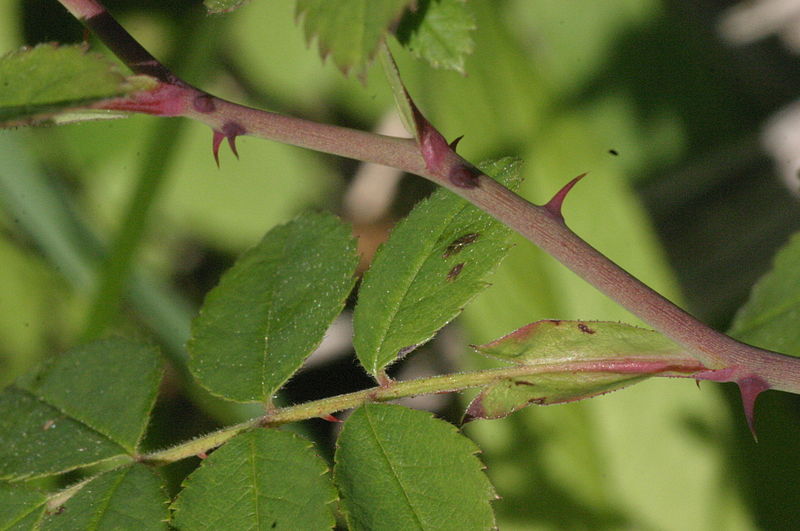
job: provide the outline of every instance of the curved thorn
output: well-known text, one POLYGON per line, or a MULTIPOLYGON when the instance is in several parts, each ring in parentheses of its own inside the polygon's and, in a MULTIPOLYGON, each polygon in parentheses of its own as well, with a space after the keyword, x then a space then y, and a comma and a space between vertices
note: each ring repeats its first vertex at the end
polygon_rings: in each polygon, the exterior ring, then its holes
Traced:
POLYGON ((742 378, 736 382, 739 387, 742 399, 742 402, 747 423, 755 441, 758 442, 758 439, 754 423, 754 410, 757 397, 764 391, 770 388, 770 385, 760 377, 754 375, 742 378))
POLYGON ((219 156, 219 148, 223 139, 225 136, 222 132, 215 130, 213 132, 212 144, 212 148, 215 161, 218 168, 220 167, 219 156))
POLYGON ((558 219, 563 222, 562 205, 567 195, 577 183, 587 175, 587 173, 583 173, 570 181, 564 186, 545 204, 543 206, 549 213, 558 219))

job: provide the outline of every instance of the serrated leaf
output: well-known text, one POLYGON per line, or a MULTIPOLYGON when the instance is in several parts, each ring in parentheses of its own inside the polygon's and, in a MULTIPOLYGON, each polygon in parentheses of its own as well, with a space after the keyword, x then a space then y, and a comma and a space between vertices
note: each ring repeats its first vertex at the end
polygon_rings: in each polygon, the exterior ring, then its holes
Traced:
POLYGON ((0 393, 0 465, 0 478, 19 479, 55 474, 125 455, 124 448, 84 424, 69 417, 59 410, 37 399, 26 391, 11 387, 0 393))
POLYGON ((393 24, 398 21, 406 8, 415 4, 415 0, 297 0, 297 14, 303 16, 303 25, 306 37, 310 43, 316 37, 320 53, 323 58, 330 56, 339 69, 346 73, 353 71, 358 75, 363 75, 369 62, 374 56, 380 43, 393 24))
POLYGON ((258 429, 237 436, 212 454, 185 480, 185 486, 174 503, 173 526, 183 530, 208 529, 223 531, 288 529, 297 530, 330 530, 335 522, 329 505, 336 499, 336 493, 327 474, 327 465, 315 454, 312 444, 296 435, 272 429, 258 429))
POLYGON ((331 214, 310 213, 270 230, 259 244, 244 253, 207 296, 200 313, 193 323, 189 348, 191 356, 189 366, 196 378, 211 392, 232 400, 245 401, 268 401, 320 343, 327 328, 341 310, 354 282, 353 274, 357 263, 356 246, 349 228, 331 214))
POLYGON ((351 530, 448 530, 461 531, 493 529, 494 521, 490 500, 494 495, 493 488, 483 472, 481 463, 475 455, 479 450, 474 443, 462 435, 449 423, 433 418, 431 414, 396 405, 368 404, 356 410, 346 421, 339 437, 335 456, 334 481, 341 495, 341 506, 351 530))
POLYGON ((152 80, 144 76, 125 77, 118 66, 101 55, 87 52, 85 47, 79 45, 69 46, 59 46, 48 44, 42 44, 32 48, 24 48, 9 53, 0 58, 0 126, 18 125, 48 119, 62 111, 83 107, 102 100, 118 97, 140 90, 152 88, 152 80))
POLYGON ((398 113, 407 132, 418 141, 420 136, 415 113, 414 105, 406 89, 400 76, 399 70, 393 57, 385 41, 379 51, 379 58, 385 75, 392 91, 398 113))
MULTIPOLYGON (((487 285, 485 278, 497 265, 508 249, 509 230, 490 216, 443 188, 417 205, 410 215, 398 224, 387 241, 378 251, 371 267, 364 277, 354 315, 354 344, 360 363, 375 376, 388 365, 430 339, 439 329, 458 315, 466 303, 487 285)), ((507 158, 481 165, 481 169, 509 186, 515 186, 519 165, 519 160, 507 158)))
POLYGON ((465 413, 467 418, 501 418, 531 403, 543 405, 579 400, 626 387, 655 375, 669 375, 702 369, 684 349, 657 332, 617 322, 596 322, 548 320, 533 323, 488 344, 475 347, 481 353, 520 365, 531 366, 542 366, 542 370, 523 376, 502 379, 486 387, 472 402, 465 413))
POLYGON ((406 13, 397 30, 397 39, 416 56, 427 61, 432 67, 455 70, 463 74, 465 57, 474 51, 474 42, 471 34, 476 28, 475 18, 465 0, 420 0, 417 10, 406 13))
POLYGON ((775 255, 773 268, 756 284, 747 303, 741 307, 734 320, 730 334, 745 342, 793 356, 800 356, 800 233, 796 233, 787 244, 775 255))
POLYGON ((0 483, 0 527, 3 531, 32 530, 44 510, 47 499, 45 495, 37 491, 21 485, 13 485, 6 483, 0 483))
POLYGON ((20 384, 43 401, 115 442, 130 453, 134 453, 147 425, 163 370, 163 364, 156 348, 123 339, 113 338, 77 347, 55 358, 34 377, 25 379, 20 384))
POLYGON ((48 531, 96 530, 117 529, 122 530, 155 531, 167 529, 167 497, 160 478, 144 465, 135 464, 128 467, 104 473, 87 482, 63 504, 47 512, 37 528, 48 531))

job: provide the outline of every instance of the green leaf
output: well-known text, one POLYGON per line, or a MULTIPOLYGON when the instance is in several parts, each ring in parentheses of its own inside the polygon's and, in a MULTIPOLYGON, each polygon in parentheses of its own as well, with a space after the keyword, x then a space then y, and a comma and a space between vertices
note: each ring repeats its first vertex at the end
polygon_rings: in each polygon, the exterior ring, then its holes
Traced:
POLYGON ((324 58, 330 55, 335 64, 345 73, 355 71, 360 77, 365 73, 368 62, 374 57, 380 43, 393 24, 398 21, 406 8, 415 2, 411 0, 297 0, 297 14, 304 17, 304 29, 308 43, 317 38, 320 55, 324 58))
POLYGON ((305 530, 320 530, 331 529, 335 523, 330 505, 336 498, 336 493, 327 474, 327 465, 315 454, 312 444, 296 435, 272 429, 258 429, 237 436, 212 454, 187 478, 184 488, 173 505, 174 513, 172 524, 180 530, 206 529, 238 531, 244 529, 261 530, 282 529, 305 530))
POLYGON ((674 375, 682 367, 692 367, 697 364, 681 347, 657 332, 617 322, 595 322, 546 320, 533 323, 491 343, 476 347, 481 353, 520 365, 543 366, 541 370, 521 377, 505 378, 486 387, 472 402, 466 412, 466 418, 501 418, 532 403, 543 405, 575 401, 620 389, 656 375, 674 375), (617 364, 619 370, 609 370, 609 363, 617 364), (602 362, 600 369, 594 368, 592 362, 602 362))
POLYGON ((125 451, 122 447, 83 424, 67 416, 59 410, 38 400, 27 392, 13 387, 5 389, 0 395, 0 468, 0 479, 20 479, 55 474, 125 455, 125 451))
POLYGON ((339 312, 354 283, 353 273, 357 263, 354 240, 348 227, 331 214, 315 213, 301 216, 268 232, 259 244, 244 253, 208 295, 198 317, 194 320, 189 348, 191 355, 189 366, 196 378, 211 392, 237 401, 268 401, 319 344, 327 328, 339 312))
POLYGON ((248 0, 204 0, 204 5, 209 13, 224 13, 234 11, 248 2, 248 0))
MULTIPOLYGON (((466 303, 487 285, 485 277, 496 267, 508 248, 509 230, 490 216, 443 188, 417 205, 410 215, 398 224, 387 243, 380 248, 369 271, 365 274, 354 315, 355 347, 360 362, 374 376, 394 361, 430 339, 437 331, 460 313, 466 303)), ((507 158, 481 165, 482 170, 508 185, 514 186, 519 168, 518 159, 507 158)))
POLYGON ((482 470, 482 465, 475 455, 479 450, 474 443, 462 435, 449 423, 433 418, 431 414, 396 405, 368 404, 358 409, 348 418, 338 439, 335 457, 334 480, 342 498, 341 506, 351 530, 450 530, 459 531, 493 529, 494 521, 490 500, 495 492, 482 470))
POLYGON ((399 70, 393 56, 386 43, 384 41, 379 51, 379 58, 385 75, 392 91, 398 113, 407 132, 419 141, 420 135, 414 110, 414 105, 406 89, 400 76, 399 70))
MULTIPOLYGON (((126 77, 113 62, 101 55, 87 52, 84 46, 57 46, 49 44, 42 44, 32 48, 24 48, 8 53, 0 59, 0 126, 17 125, 39 121, 49 118, 61 111, 82 107, 106 99, 123 96, 132 92, 152 88, 152 80, 144 76, 126 77)), ((96 120, 100 115, 92 115, 96 120)), ((73 112, 72 120, 76 119, 73 112)))
POLYGON ((100 341, 77 347, 55 358, 34 377, 19 383, 42 400, 118 444, 128 452, 133 454, 147 426, 150 412, 154 404, 158 386, 162 376, 163 364, 157 349, 127 340, 115 338, 100 341))
POLYGON ((398 40, 416 56, 425 60, 435 68, 449 69, 464 73, 465 57, 474 51, 474 42, 471 34, 476 28, 475 19, 465 0, 421 0, 416 11, 410 11, 404 16, 397 30, 398 40))
POLYGON ((748 343, 790 355, 800 357, 800 280, 800 233, 796 233, 785 247, 775 255, 773 268, 756 284, 747 303, 738 311, 731 328, 731 335, 748 343))
POLYGON ((34 529, 35 524, 43 512, 47 499, 45 495, 35 490, 29 489, 22 485, 13 485, 6 483, 0 483, 0 527, 3 531, 18 530, 29 530, 34 529))
POLYGON ((102 474, 85 483, 61 505, 45 514, 39 529, 48 531, 55 530, 123 530, 154 531, 167 529, 167 497, 160 478, 143 464, 134 465, 102 474))

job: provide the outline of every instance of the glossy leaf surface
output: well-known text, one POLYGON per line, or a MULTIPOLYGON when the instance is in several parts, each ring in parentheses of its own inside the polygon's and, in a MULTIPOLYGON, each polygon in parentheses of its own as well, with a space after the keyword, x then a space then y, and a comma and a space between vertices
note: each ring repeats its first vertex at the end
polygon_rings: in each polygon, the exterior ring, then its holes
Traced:
POLYGON ((354 281, 353 276, 357 261, 354 240, 348 227, 330 214, 310 213, 270 230, 258 244, 243 254, 207 296, 199 315, 194 321, 189 346, 191 357, 189 366, 201 384, 213 393, 237 401, 267 401, 299 367, 320 342, 327 328, 340 311, 354 281))
MULTIPOLYGON (((373 375, 431 338, 434 333, 460 313, 465 304, 487 285, 486 276, 496 267, 508 248, 509 230, 491 217, 450 192, 442 189, 417 205, 410 215, 398 224, 387 242, 378 250, 371 267, 364 277, 354 315, 355 348, 362 365, 373 375)), ((516 182, 519 160, 507 158, 482 165, 483 171, 512 187, 516 182)))
POLYGON ((338 440, 335 458, 334 479, 342 497, 341 505, 351 530, 445 530, 462 531, 491 529, 495 525, 490 501, 494 495, 492 487, 482 470, 482 465, 475 455, 479 449, 474 443, 462 435, 450 424, 434 418, 428 413, 395 405, 369 404, 356 410, 347 420, 338 440))
POLYGON ((300 530, 320 530, 331 529, 335 523, 329 504, 337 498, 327 472, 327 466, 315 453, 311 443, 293 434, 272 429, 258 429, 237 436, 212 454, 185 480, 185 486, 173 506, 174 511, 173 525, 181 530, 212 529, 223 531, 287 529, 300 530))

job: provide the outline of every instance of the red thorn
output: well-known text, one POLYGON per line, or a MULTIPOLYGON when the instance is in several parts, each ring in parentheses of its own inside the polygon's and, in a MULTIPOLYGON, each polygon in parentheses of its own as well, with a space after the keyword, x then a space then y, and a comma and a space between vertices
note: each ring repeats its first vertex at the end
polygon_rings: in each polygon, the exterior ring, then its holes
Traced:
POLYGON ((195 455, 202 460, 204 460, 208 458, 208 456, 206 452, 200 452, 195 455))
POLYGON ((764 391, 770 388, 769 384, 761 378, 757 376, 749 376, 740 379, 736 382, 740 390, 744 411, 748 426, 756 442, 758 442, 758 438, 756 432, 754 422, 754 410, 757 397, 764 391))
POLYGON ((219 169, 220 166, 219 159, 219 148, 223 139, 225 136, 222 132, 215 130, 213 132, 212 147, 214 158, 219 169))
POLYGON ((563 221, 562 206, 567 195, 577 183, 587 175, 587 173, 583 173, 570 181, 557 192, 543 207, 554 216, 561 221, 563 221))
POLYGON ((344 422, 340 419, 339 419, 331 414, 327 414, 320 417, 321 418, 329 422, 338 423, 344 422))
POLYGON ((227 137, 230 148, 233 153, 236 157, 238 159, 240 158, 239 157, 237 149, 235 143, 236 136, 232 135, 227 137))
POLYGON ((464 137, 464 135, 462 135, 452 140, 454 141, 450 142, 449 147, 454 151, 456 150, 457 146, 459 143, 464 137))

